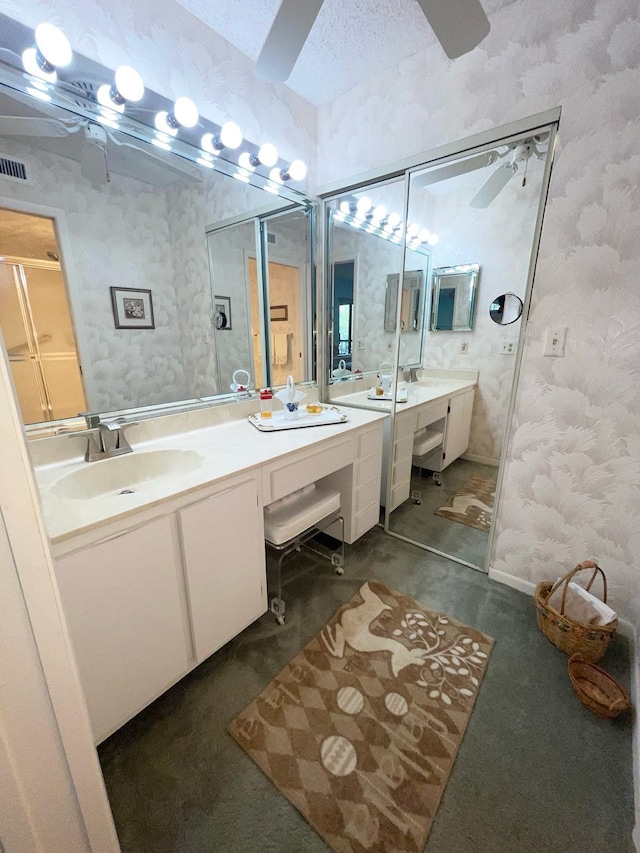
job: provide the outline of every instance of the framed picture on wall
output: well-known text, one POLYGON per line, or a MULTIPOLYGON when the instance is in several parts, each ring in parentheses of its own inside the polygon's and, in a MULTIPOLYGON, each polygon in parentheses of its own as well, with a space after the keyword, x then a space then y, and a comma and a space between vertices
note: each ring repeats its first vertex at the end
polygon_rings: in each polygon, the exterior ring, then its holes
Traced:
POLYGON ((216 329, 228 331, 232 329, 230 302, 230 297, 214 295, 214 324, 216 329))
POLYGON ((271 305, 270 308, 270 318, 271 322, 280 321, 288 321, 288 305, 271 305))
POLYGON ((155 329, 153 310, 152 295, 151 290, 142 289, 110 287, 115 326, 118 329, 155 329))

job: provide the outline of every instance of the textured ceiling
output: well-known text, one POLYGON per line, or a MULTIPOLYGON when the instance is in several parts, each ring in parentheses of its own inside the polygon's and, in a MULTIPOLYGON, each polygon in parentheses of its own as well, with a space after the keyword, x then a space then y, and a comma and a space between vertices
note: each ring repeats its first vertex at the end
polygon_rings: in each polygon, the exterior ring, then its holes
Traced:
POLYGON ((44 217, 24 214, 0 208, 0 256, 8 256, 49 260, 47 252, 58 253, 57 244, 52 220, 44 217))
MULTIPOLYGON (((330 101, 376 74, 393 71, 402 60, 435 43, 436 39, 416 0, 325 0, 287 85, 312 103, 319 105, 330 101)), ((279 0, 206 0, 176 0, 179 4, 253 60, 257 59, 280 4, 279 0)), ((515 0, 481 0, 488 16, 515 0)))

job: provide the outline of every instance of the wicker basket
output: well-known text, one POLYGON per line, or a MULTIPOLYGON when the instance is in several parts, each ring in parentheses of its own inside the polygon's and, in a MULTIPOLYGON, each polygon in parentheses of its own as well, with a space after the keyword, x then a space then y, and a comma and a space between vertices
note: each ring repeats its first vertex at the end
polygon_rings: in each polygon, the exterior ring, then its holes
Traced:
POLYGON ((578 572, 593 569, 593 574, 585 589, 590 590, 597 576, 601 576, 603 587, 603 602, 607 602, 607 586, 604 572, 593 561, 587 560, 579 564, 556 583, 544 582, 538 584, 535 591, 535 601, 538 625, 543 634, 558 648, 569 655, 580 653, 586 662, 593 663, 601 659, 607 650, 611 638, 617 628, 617 618, 605 625, 584 625, 564 613, 566 592, 569 583, 578 572), (560 612, 547 603, 551 595, 564 584, 560 612))
POLYGON ((586 708, 602 718, 612 719, 631 708, 631 701, 627 691, 602 669, 585 661, 581 654, 576 654, 569 659, 568 668, 569 674, 575 693, 586 708))

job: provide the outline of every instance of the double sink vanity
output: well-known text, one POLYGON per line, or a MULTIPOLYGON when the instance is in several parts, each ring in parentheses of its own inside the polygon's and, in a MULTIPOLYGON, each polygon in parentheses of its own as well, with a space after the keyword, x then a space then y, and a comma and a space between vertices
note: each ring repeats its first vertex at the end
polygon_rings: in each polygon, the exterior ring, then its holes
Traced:
POLYGON ((261 434, 246 419, 257 408, 255 400, 143 421, 126 431, 133 453, 93 462, 83 461, 87 436, 70 434, 30 443, 62 601, 75 652, 96 742, 102 741, 173 684, 267 611, 263 507, 312 482, 340 491, 346 543, 352 543, 378 522, 382 459, 383 424, 390 418, 383 412, 349 409, 346 423, 261 434))

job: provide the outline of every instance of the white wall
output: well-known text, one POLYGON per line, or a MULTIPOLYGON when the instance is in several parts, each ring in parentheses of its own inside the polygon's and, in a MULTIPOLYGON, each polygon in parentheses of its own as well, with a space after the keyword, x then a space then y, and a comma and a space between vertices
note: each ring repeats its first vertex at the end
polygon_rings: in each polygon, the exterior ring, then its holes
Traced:
POLYGON ((638 426, 640 415, 637 366, 640 362, 640 303, 638 296, 640 170, 640 49, 638 4, 633 0, 516 1, 493 15, 491 33, 475 51, 451 63, 437 45, 401 63, 391 85, 387 75, 374 78, 319 110, 319 182, 340 179, 558 105, 562 106, 560 140, 552 180, 535 281, 533 302, 502 494, 497 515, 497 535, 491 566, 532 583, 553 576, 588 556, 596 557, 609 575, 613 605, 630 616, 637 611, 639 594, 640 536, 637 520, 640 511, 638 426), (546 327, 569 326, 566 356, 560 360, 542 357, 542 343, 546 327))

